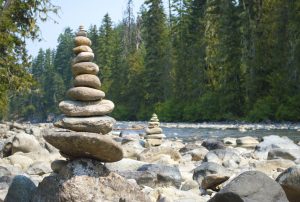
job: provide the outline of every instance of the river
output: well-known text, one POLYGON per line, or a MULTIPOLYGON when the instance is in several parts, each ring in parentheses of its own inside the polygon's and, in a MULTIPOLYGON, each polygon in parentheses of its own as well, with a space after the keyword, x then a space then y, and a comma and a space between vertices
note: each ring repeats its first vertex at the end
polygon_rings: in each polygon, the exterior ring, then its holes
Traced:
MULTIPOLYGON (((300 123, 290 124, 245 124, 237 123, 233 124, 225 123, 161 123, 161 127, 163 130, 166 137, 172 139, 179 138, 186 142, 193 141, 206 138, 212 138, 221 139, 225 137, 235 137, 252 136, 260 138, 264 136, 273 135, 284 136, 288 137, 296 142, 300 142, 300 123)), ((129 130, 134 126, 147 126, 147 122, 129 122, 121 121, 116 124, 117 131, 123 131, 123 133, 143 133, 143 130, 129 130)))

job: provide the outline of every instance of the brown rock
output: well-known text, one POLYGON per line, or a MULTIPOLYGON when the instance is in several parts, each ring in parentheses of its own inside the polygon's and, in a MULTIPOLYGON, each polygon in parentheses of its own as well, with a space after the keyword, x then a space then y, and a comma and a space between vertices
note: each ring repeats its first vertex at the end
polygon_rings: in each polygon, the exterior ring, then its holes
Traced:
POLYGON ((131 183, 127 180, 114 172, 109 172, 101 162, 89 159, 78 159, 73 161, 72 161, 57 175, 46 177, 39 185, 31 200, 34 202, 46 201, 75 202, 88 202, 92 201, 103 202, 120 202, 124 201, 129 202, 149 202, 151 201, 147 195, 141 191, 141 189, 138 185, 131 183))
POLYGON ((78 54, 82 52, 91 52, 92 53, 93 52, 91 48, 89 46, 83 45, 82 46, 78 46, 74 48, 73 47, 73 52, 76 54, 78 54))
POLYGON ((75 63, 84 62, 91 62, 94 58, 94 53, 88 52, 83 52, 79 53, 74 59, 73 61, 74 65, 75 63))
POLYGON ((79 86, 86 87, 92 87, 90 88, 100 89, 101 85, 100 79, 95 75, 89 74, 82 74, 77 76, 76 76, 74 80, 74 86, 77 87, 81 87, 79 86))
POLYGON ((113 162, 121 160, 123 157, 122 147, 109 136, 101 135, 93 133, 79 132, 68 131, 64 130, 53 129, 51 130, 49 129, 44 131, 44 136, 45 140, 55 147, 60 150, 61 154, 73 159, 74 158, 89 158, 99 160, 103 162, 113 162))
POLYGON ((105 97, 105 93, 103 91, 92 88, 86 87, 76 87, 69 89, 67 92, 67 96, 72 99, 74 100, 85 101, 95 101, 100 100, 105 97))
POLYGON ((69 129, 74 131, 83 132, 88 132, 105 134, 109 133, 112 129, 112 128, 116 121, 112 117, 106 116, 98 116, 94 117, 64 117, 60 120, 53 124, 57 127, 69 129))
POLYGON ((79 117, 86 116, 99 116, 108 114, 112 112, 114 108, 114 105, 112 101, 106 100, 102 99, 104 100, 88 102, 74 101, 63 101, 59 103, 59 107, 60 109, 65 115, 70 116, 81 116, 79 117))
POLYGON ((78 46, 84 45, 88 46, 92 46, 90 45, 92 44, 90 39, 86 37, 82 36, 79 36, 75 37, 75 45, 78 46))
POLYGON ((72 71, 74 76, 76 76, 82 74, 90 74, 97 75, 99 71, 99 67, 95 63, 89 62, 80 62, 82 63, 77 63, 73 65, 72 66, 72 71))

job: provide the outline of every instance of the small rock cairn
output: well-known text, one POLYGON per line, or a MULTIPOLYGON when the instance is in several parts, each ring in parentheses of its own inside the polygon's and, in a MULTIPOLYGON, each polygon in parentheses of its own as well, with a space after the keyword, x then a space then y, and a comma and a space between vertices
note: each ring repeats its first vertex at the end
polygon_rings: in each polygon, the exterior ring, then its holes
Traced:
POLYGON ((106 115, 113 111, 115 105, 111 101, 103 99, 105 97, 105 93, 100 90, 101 83, 97 75, 99 68, 96 64, 92 62, 94 55, 91 47, 91 40, 87 36, 87 32, 85 31, 83 26, 80 26, 75 38, 75 43, 76 47, 73 50, 76 55, 73 61, 72 70, 74 78, 74 87, 67 91, 67 95, 71 100, 61 101, 58 108, 63 112, 64 116, 54 124, 55 126, 64 129, 57 130, 57 129, 46 131, 44 137, 49 143, 60 150, 61 154, 71 159, 80 158, 89 158, 99 160, 103 162, 114 162, 122 159, 123 153, 121 147, 108 135, 115 123, 115 119, 106 115))
POLYGON ((154 113, 152 116, 152 117, 148 123, 148 127, 145 130, 146 134, 145 138, 147 141, 148 146, 158 146, 162 144, 163 138, 166 136, 161 132, 163 132, 161 128, 160 127, 159 128, 160 124, 159 120, 156 114, 154 113))

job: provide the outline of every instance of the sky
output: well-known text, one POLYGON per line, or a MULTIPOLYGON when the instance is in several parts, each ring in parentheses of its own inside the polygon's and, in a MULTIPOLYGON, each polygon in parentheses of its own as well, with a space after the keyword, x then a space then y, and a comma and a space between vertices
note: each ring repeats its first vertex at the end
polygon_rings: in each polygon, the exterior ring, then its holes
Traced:
MULTIPOLYGON (((52 15, 51 16, 57 23, 56 25, 52 19, 48 21, 39 23, 40 28, 41 32, 42 41, 38 41, 32 42, 31 40, 27 41, 27 48, 30 55, 36 56, 40 48, 45 49, 49 48, 54 49, 57 45, 57 39, 60 33, 62 33, 67 26, 74 30, 78 29, 79 25, 84 25, 86 29, 92 24, 98 27, 101 23, 103 16, 107 13, 109 14, 115 24, 121 21, 125 10, 126 6, 128 0, 52 0, 53 4, 61 7, 58 16, 52 15)), ((139 11, 142 4, 143 4, 144 0, 133 0, 134 8, 133 10, 135 15, 139 11)))

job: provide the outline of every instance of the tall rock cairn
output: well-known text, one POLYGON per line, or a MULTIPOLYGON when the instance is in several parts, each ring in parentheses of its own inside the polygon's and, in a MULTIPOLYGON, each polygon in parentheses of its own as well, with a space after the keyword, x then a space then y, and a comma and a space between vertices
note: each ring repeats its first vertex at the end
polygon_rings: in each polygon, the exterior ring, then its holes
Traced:
POLYGON ((87 32, 85 31, 83 26, 80 26, 75 38, 75 43, 76 47, 73 50, 76 56, 73 60, 72 70, 74 79, 74 87, 73 87, 67 91, 67 96, 71 99, 60 102, 59 109, 63 112, 64 116, 53 125, 67 130, 54 130, 45 132, 44 137, 49 143, 60 150, 61 154, 71 159, 78 158, 90 158, 99 160, 103 162, 113 162, 122 159, 123 155, 121 147, 108 135, 116 121, 113 118, 106 115, 113 111, 114 107, 113 102, 104 99, 105 93, 100 90, 101 83, 97 75, 99 71, 99 67, 91 61, 94 59, 94 54, 91 48, 91 40, 87 36, 87 32))
POLYGON ((159 127, 160 125, 160 123, 158 118, 156 114, 154 113, 151 118, 149 122, 148 121, 148 126, 145 130, 146 134, 145 138, 147 141, 148 146, 158 146, 162 144, 163 138, 166 136, 161 132, 163 132, 161 128, 159 127))

